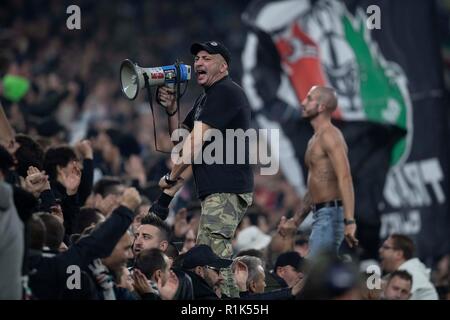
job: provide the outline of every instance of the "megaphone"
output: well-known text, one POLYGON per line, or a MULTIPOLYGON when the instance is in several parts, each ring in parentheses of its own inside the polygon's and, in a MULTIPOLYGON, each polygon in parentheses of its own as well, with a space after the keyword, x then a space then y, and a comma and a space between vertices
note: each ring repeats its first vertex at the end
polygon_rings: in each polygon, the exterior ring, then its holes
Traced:
POLYGON ((178 82, 182 83, 191 79, 191 66, 183 64, 179 64, 157 67, 144 68, 128 59, 127 59, 122 62, 120 69, 121 90, 128 99, 133 100, 137 97, 139 90, 145 87, 145 82, 144 73, 148 77, 148 81, 150 86, 172 85, 173 87, 178 82), (177 78, 177 70, 179 70, 179 74, 177 78))

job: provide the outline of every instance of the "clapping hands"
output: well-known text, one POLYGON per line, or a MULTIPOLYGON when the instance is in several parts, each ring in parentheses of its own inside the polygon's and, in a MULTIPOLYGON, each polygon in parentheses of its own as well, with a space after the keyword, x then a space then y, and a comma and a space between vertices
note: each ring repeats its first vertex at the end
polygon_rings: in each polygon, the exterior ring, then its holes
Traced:
POLYGON ((48 179, 48 175, 46 175, 45 171, 40 171, 37 167, 30 166, 27 171, 27 177, 25 178, 24 189, 29 192, 33 194, 37 199, 40 195, 44 190, 50 190, 50 184, 48 179))

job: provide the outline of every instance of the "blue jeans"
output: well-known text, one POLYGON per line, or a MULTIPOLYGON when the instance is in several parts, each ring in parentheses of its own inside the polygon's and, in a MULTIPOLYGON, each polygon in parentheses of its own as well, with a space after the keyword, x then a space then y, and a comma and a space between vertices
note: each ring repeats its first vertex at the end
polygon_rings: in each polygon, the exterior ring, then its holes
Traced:
POLYGON ((325 207, 313 213, 313 217, 312 232, 309 241, 309 249, 308 258, 313 258, 323 251, 333 252, 338 254, 340 246, 344 238, 344 216, 342 207, 325 207))

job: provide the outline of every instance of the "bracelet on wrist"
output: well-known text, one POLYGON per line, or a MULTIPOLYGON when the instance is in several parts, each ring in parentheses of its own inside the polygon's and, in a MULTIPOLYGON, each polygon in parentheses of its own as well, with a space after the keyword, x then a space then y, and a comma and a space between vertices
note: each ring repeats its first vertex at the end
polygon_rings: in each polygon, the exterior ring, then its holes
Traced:
POLYGON ((177 182, 177 180, 171 180, 170 177, 170 173, 167 173, 164 177, 165 182, 170 186, 174 186, 177 182))
POLYGON ((354 219, 344 219, 344 224, 347 225, 355 224, 356 223, 354 219))

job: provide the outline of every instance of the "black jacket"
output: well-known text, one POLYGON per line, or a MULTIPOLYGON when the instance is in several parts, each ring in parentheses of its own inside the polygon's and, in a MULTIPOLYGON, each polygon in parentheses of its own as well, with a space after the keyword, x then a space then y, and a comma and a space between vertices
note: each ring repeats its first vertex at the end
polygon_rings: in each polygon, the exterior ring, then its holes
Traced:
POLYGON ((66 289, 66 283, 68 279, 73 273, 68 272, 68 266, 77 266, 83 271, 88 271, 88 265, 95 259, 108 257, 111 253, 117 243, 126 231, 132 222, 134 217, 134 213, 123 205, 114 210, 110 217, 106 220, 88 236, 84 237, 74 244, 65 252, 52 256, 44 256, 41 254, 32 254, 29 258, 30 273, 29 278, 29 283, 34 296, 39 299, 58 299, 62 298, 66 289))
POLYGON ((71 195, 67 195, 65 187, 57 181, 51 181, 51 189, 54 195, 55 199, 59 200, 61 205, 62 213, 63 211, 65 234, 65 243, 68 239, 68 238, 73 232, 75 219, 79 213, 80 205, 78 197, 78 193, 71 195))
POLYGON ((176 275, 179 281, 179 286, 176 293, 175 292, 174 300, 193 300, 194 298, 194 292, 193 283, 191 277, 185 272, 181 270, 177 269, 173 269, 173 271, 176 275))

